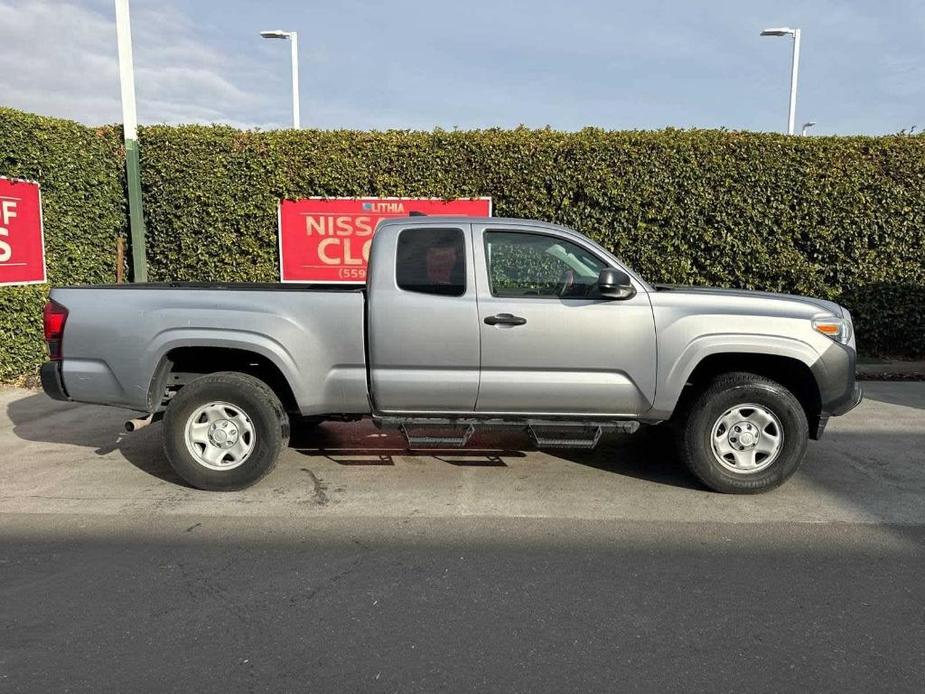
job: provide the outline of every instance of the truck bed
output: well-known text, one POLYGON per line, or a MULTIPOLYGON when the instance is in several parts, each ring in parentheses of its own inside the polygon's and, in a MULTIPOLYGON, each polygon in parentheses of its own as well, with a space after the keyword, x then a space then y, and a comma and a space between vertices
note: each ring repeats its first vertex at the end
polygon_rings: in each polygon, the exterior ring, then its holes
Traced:
POLYGON ((271 361, 288 380, 299 411, 306 415, 329 413, 360 413, 368 411, 364 341, 364 288, 356 285, 253 283, 174 283, 132 284, 54 288, 50 297, 69 311, 63 344, 62 381, 68 396, 75 401, 115 405, 142 411, 150 409, 149 391, 155 372, 172 351, 187 347, 215 347, 253 352, 271 361))

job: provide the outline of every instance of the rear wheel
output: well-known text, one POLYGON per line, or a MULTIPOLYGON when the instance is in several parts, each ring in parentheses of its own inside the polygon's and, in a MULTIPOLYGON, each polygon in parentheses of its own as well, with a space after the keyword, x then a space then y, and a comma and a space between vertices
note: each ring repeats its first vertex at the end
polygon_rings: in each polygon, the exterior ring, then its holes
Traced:
POLYGON ((805 413, 799 401, 788 389, 773 380, 749 373, 728 373, 715 378, 682 415, 678 430, 678 447, 680 456, 692 473, 713 490, 728 493, 758 493, 778 487, 797 470, 804 457, 808 439, 808 425, 805 413))
POLYGON ((164 419, 165 453, 176 473, 195 488, 213 491, 230 491, 248 487, 270 472, 288 439, 288 420, 279 399, 265 383, 251 376, 235 372, 219 372, 197 378, 182 388, 168 406, 164 419))

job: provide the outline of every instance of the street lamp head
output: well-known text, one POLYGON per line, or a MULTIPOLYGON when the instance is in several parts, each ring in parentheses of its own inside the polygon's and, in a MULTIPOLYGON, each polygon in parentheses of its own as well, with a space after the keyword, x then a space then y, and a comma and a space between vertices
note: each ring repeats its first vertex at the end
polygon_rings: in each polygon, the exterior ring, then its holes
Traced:
POLYGON ((260 32, 260 36, 264 38, 271 39, 289 39, 292 32, 290 32, 279 30, 268 30, 260 32))
POLYGON ((799 57, 801 32, 799 28, 783 27, 772 27, 764 29, 760 33, 761 36, 772 36, 777 37, 788 36, 792 36, 792 50, 790 92, 790 100, 788 114, 788 123, 787 132, 789 136, 794 134, 799 57))
POLYGON ((780 27, 776 28, 769 28, 761 31, 760 36, 791 36, 795 35, 796 30, 792 28, 788 27, 780 27))
POLYGON ((812 127, 816 125, 816 121, 810 121, 805 123, 804 123, 802 127, 807 128, 812 127))

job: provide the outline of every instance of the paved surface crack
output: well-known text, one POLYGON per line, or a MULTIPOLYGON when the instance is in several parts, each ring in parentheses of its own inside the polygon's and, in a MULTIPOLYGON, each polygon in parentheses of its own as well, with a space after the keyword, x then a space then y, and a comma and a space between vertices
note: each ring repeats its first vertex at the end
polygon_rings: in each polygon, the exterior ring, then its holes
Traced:
POLYGON ((312 482, 313 486, 313 499, 316 504, 320 506, 324 506, 327 505, 329 500, 326 493, 327 485, 320 480, 317 475, 307 468, 299 468, 308 475, 312 482))

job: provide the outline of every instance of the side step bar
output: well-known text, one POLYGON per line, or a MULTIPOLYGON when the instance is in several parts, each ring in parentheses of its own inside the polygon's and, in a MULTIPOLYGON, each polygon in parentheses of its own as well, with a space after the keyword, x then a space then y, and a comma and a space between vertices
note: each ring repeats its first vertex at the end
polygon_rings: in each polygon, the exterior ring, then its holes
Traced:
POLYGON ((525 420, 482 419, 472 418, 374 416, 374 422, 381 428, 399 429, 411 449, 464 448, 477 430, 501 430, 506 429, 526 431, 537 448, 559 448, 592 449, 598 445, 604 433, 613 432, 628 434, 635 433, 639 427, 639 422, 634 420, 613 420, 607 421, 525 420))

